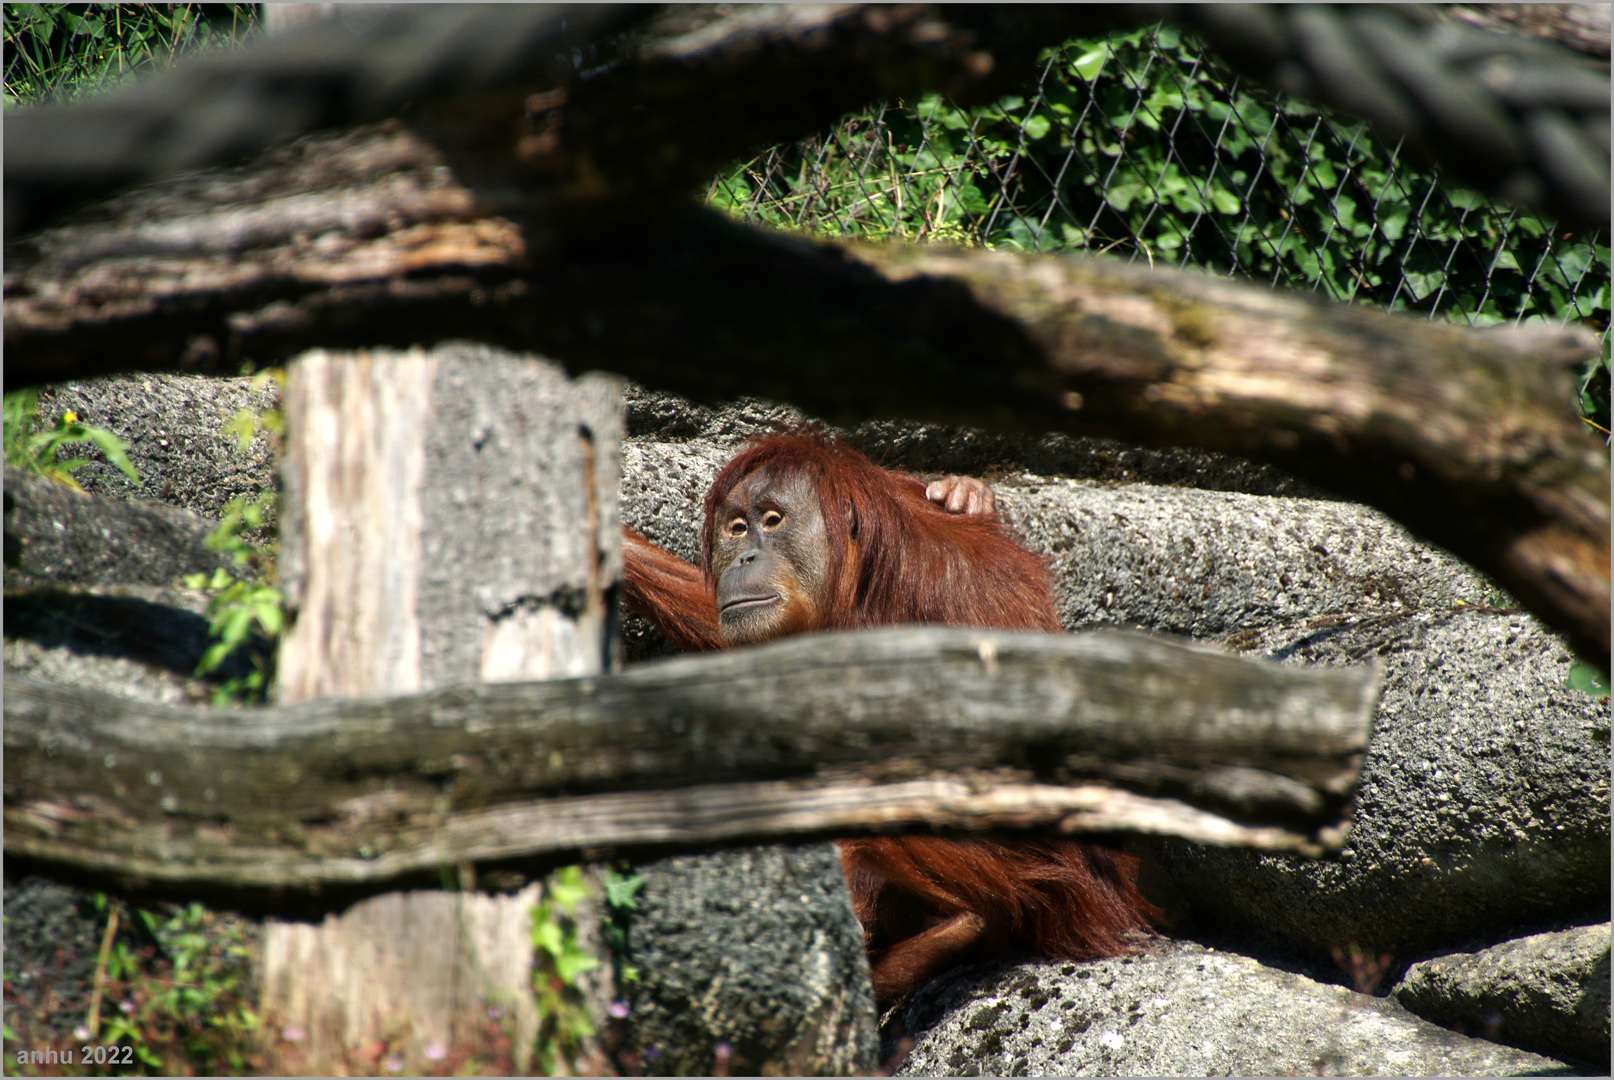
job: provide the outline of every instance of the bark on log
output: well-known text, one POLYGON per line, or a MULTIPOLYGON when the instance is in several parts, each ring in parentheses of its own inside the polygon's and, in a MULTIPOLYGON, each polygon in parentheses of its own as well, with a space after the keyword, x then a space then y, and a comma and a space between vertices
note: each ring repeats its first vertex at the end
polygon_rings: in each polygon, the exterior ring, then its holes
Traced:
POLYGON ((627 28, 647 10, 633 5, 345 5, 338 27, 315 20, 242 50, 207 53, 125 90, 75 106, 20 109, 6 120, 5 225, 8 234, 27 232, 79 202, 151 179, 233 162, 310 131, 376 121, 438 96, 486 115, 501 107, 507 117, 519 116, 521 99, 536 86, 554 85, 572 73, 572 50, 627 28))
MULTIPOLYGON (((1509 158, 1482 147, 1422 136, 1401 105, 1386 114, 1349 88, 1304 75, 1314 64, 1295 47, 1296 16, 1280 4, 1271 15, 1245 11, 1208 16, 1199 5, 836 5, 688 6, 651 18, 634 6, 423 8, 342 14, 343 31, 307 27, 225 59, 201 59, 121 94, 73 108, 24 110, 7 121, 6 230, 28 232, 78 199, 178 171, 223 164, 299 133, 369 122, 408 110, 493 206, 531 185, 664 197, 691 187, 755 148, 803 138, 867 103, 941 91, 962 105, 984 104, 1025 84, 1043 49, 1069 39, 1166 20, 1201 32, 1236 66, 1266 82, 1302 86, 1328 104, 1365 111, 1387 140, 1432 156, 1479 188, 1527 197, 1588 228, 1607 226, 1606 135, 1580 137, 1558 112, 1597 125, 1596 85, 1564 73, 1576 58, 1547 46, 1535 65, 1559 88, 1505 106, 1477 86, 1455 91, 1462 108, 1422 103, 1423 76, 1445 66, 1439 42, 1407 36, 1427 15, 1401 21, 1394 73, 1362 69, 1369 80, 1385 75, 1428 113, 1423 123, 1438 129, 1457 123, 1509 147, 1534 140, 1516 125, 1543 130, 1524 175, 1508 175, 1509 158), (584 73, 576 50, 605 43, 584 73), (610 39, 636 22, 647 22, 629 39, 610 39), (559 89, 571 90, 563 111, 555 111, 559 89), (510 139, 525 104, 527 128, 510 139), (1530 115, 1541 104, 1551 117, 1530 115)), ((1334 44, 1360 66, 1360 21, 1353 18, 1334 44)))
MULTIPOLYGON (((1027 9, 833 6, 748 9, 701 28, 698 13, 675 12, 648 30, 630 60, 591 80, 557 70, 554 91, 526 100, 526 128, 512 122, 547 61, 564 34, 549 17, 518 18, 499 39, 497 12, 468 19, 447 47, 402 16, 376 39, 423 42, 420 68, 393 72, 382 50, 346 70, 309 38, 310 64, 348 90, 346 121, 386 114, 412 95, 424 96, 410 123, 302 143, 239 171, 178 178, 6 250, 6 385, 145 368, 214 370, 246 358, 272 363, 312 347, 414 346, 462 336, 608 368, 699 398, 749 392, 791 400, 832 420, 850 411, 1110 435, 1142 443, 1178 442, 1258 456, 1385 511, 1490 574, 1606 671, 1609 663, 1608 458, 1572 413, 1569 372, 1596 352, 1591 335, 1568 331, 1515 338, 1517 357, 1500 338, 1239 291, 1189 275, 1146 278, 1058 264, 861 251, 851 263, 837 252, 755 235, 711 216, 674 210, 686 188, 757 144, 796 137, 871 99, 941 87, 963 101, 993 96, 1026 69, 1038 46, 1072 33, 1169 15, 1165 6, 1027 9), (721 124, 690 104, 716 95, 727 103, 721 124), (1068 306, 1087 288, 1103 295, 1085 311, 1068 306), (1336 381, 1353 389, 1342 409, 1332 403, 1336 381), (689 310, 723 311, 723 319, 689 320, 689 310)), ((46 189, 66 181, 58 153, 71 142, 87 160, 111 139, 66 140, 44 110, 19 114, 8 128, 8 193, 36 173, 46 189)), ((155 135, 120 182, 215 158, 163 156, 155 135)), ((121 121, 111 100, 65 116, 72 124, 121 121)), ((201 95, 176 93, 189 74, 163 84, 181 111, 201 95)), ((601 12, 588 23, 598 32, 627 15, 601 12)), ((161 130, 183 142, 177 112, 161 130)), ((280 129, 264 118, 252 139, 280 129)))
POLYGON ((409 111, 492 205, 529 195, 528 185, 571 186, 578 178, 574 164, 599 182, 665 196, 703 181, 746 148, 802 138, 871 101, 941 90, 963 104, 984 104, 1012 90, 1032 72, 1039 49, 1067 38, 1158 19, 1164 10, 1152 5, 831 5, 759 5, 728 13, 713 5, 674 6, 638 38, 627 86, 605 86, 570 128, 596 126, 564 163, 534 163, 555 147, 547 108, 539 108, 525 131, 520 122, 529 94, 580 83, 574 52, 657 14, 641 5, 448 5, 342 10, 337 31, 321 25, 294 28, 275 40, 229 55, 199 58, 131 90, 71 107, 21 110, 7 119, 6 232, 27 233, 80 200, 175 173, 226 164, 304 132, 369 123, 409 111), (635 92, 657 104, 648 111, 627 100, 635 92), (725 101, 725 116, 710 116, 713 100, 725 101))
POLYGON ((1610 56, 1610 5, 1591 3, 1489 3, 1454 5, 1446 12, 1447 16, 1488 30, 1527 35, 1552 41, 1608 63, 1610 56))
POLYGON ((705 211, 663 212, 590 201, 553 206, 523 222, 489 213, 442 168, 439 153, 397 124, 305 144, 248 176, 193 177, 118 201, 109 221, 62 228, 41 239, 30 259, 7 263, 6 379, 23 382, 137 369, 284 359, 314 345, 361 347, 474 338, 615 371, 698 399, 753 394, 791 401, 832 421, 880 415, 1201 446, 1269 461, 1383 511, 1489 574, 1605 671, 1609 656, 1608 454, 1573 412, 1573 375, 1598 348, 1584 329, 1478 330, 1370 311, 1169 269, 1146 270, 1098 260, 825 245, 756 233, 705 211), (721 318, 689 319, 689 311, 722 312, 721 318))
POLYGON ((548 682, 457 687, 394 700, 322 701, 237 715, 133 703, 99 693, 8 675, 5 696, 6 855, 146 892, 181 892, 247 907, 298 905, 317 911, 467 862, 529 874, 588 852, 653 850, 920 826, 1174 835, 1205 842, 1317 853, 1342 841, 1341 822, 1370 733, 1377 671, 1292 668, 1111 630, 1066 637, 919 628, 806 637, 760 648, 653 663, 620 675, 548 682))

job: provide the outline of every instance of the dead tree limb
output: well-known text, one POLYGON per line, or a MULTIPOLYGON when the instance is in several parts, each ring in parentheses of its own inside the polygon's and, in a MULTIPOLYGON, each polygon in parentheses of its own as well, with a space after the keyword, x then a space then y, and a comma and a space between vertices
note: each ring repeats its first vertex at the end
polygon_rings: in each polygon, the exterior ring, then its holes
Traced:
POLYGON ((751 394, 791 401, 832 421, 879 415, 1208 447, 1263 459, 1384 511, 1486 572, 1606 670, 1609 652, 1609 526, 1607 454, 1572 412, 1573 375, 1598 348, 1585 330, 1480 331, 1345 306, 1175 270, 1145 270, 1097 260, 822 245, 750 231, 713 213, 565 200, 518 219, 480 210, 473 192, 456 183, 436 150, 399 124, 298 144, 254 171, 185 177, 109 203, 104 219, 46 232, 8 265, 5 331, 8 385, 126 371, 284 360, 310 347, 410 346, 466 337, 552 356, 575 368, 600 367, 701 399, 751 394))
POLYGON ((968 829, 1039 827, 1056 831, 1159 835, 1314 854, 1335 847, 1371 727, 1377 671, 1291 668, 1117 631, 1060 636, 914 628, 802 638, 759 648, 650 664, 621 675, 539 683, 474 685, 390 700, 324 701, 241 714, 163 707, 8 674, 5 686, 5 847, 8 857, 48 865, 57 873, 101 876, 135 892, 178 890, 245 905, 347 902, 462 863, 547 866, 579 855, 932 825, 968 829))
POLYGON ((449 99, 464 108, 487 108, 490 98, 519 113, 519 103, 533 88, 554 84, 570 75, 570 50, 627 28, 648 10, 627 5, 551 5, 477 5, 359 6, 344 12, 341 20, 308 22, 244 49, 201 56, 123 91, 76 105, 19 110, 6 120, 5 224, 8 234, 27 232, 73 205, 129 185, 251 157, 280 141, 321 129, 349 127, 394 116, 421 99, 449 99))
POLYGON ((1489 30, 1545 39, 1607 63, 1610 58, 1610 23, 1608 5, 1591 3, 1486 3, 1455 5, 1441 12, 1447 17, 1489 30))
POLYGON ((76 201, 179 171, 228 163, 298 134, 371 122, 406 111, 488 203, 528 200, 530 183, 666 195, 686 190, 753 149, 805 137, 871 101, 942 91, 961 104, 982 104, 1024 83, 1043 48, 1074 38, 1165 20, 1195 31, 1236 68, 1270 86, 1368 119, 1386 142, 1439 163, 1467 184, 1591 228, 1608 226, 1608 75, 1565 50, 1517 36, 1469 31, 1459 40, 1423 7, 1384 12, 1351 5, 906 5, 814 4, 675 8, 647 21, 646 9, 620 5, 407 7, 347 13, 333 26, 300 27, 238 54, 198 61, 119 94, 70 109, 25 110, 8 118, 5 170, 7 232, 29 232, 76 201), (606 46, 588 65, 578 65, 578 45, 606 46), (530 130, 518 128, 525 102, 530 130))
MULTIPOLYGON (((133 370, 217 370, 242 360, 281 361, 308 347, 416 346, 462 336, 623 372, 650 384, 705 398, 751 393, 789 400, 830 419, 876 414, 1196 445, 1259 457, 1379 508, 1490 574, 1606 671, 1609 663, 1608 459, 1572 413, 1568 372, 1596 354, 1586 333, 1483 334, 1264 294, 1174 272, 1147 277, 1104 264, 833 249, 756 234, 682 205, 685 188, 757 143, 804 134, 868 97, 939 87, 965 99, 995 92, 1036 50, 1080 24, 1179 16, 1209 34, 1266 41, 1272 12, 1252 6, 1015 10, 831 5, 804 9, 763 7, 701 25, 651 27, 622 63, 588 80, 564 70, 553 92, 528 99, 526 127, 517 122, 521 66, 474 78, 444 58, 440 82, 404 83, 428 97, 409 122, 303 142, 236 171, 188 175, 112 201, 79 221, 7 246, 5 318, 7 386, 133 370), (729 103, 720 121, 691 105, 712 97, 729 103)), ((46 184, 52 170, 29 164, 52 144, 45 109, 8 124, 7 171, 46 184)), ((394 100, 383 64, 353 83, 370 115, 394 100)), ((1388 35, 1384 12, 1327 14, 1388 35)), ((467 41, 497 42, 486 12, 470 22, 467 41)), ((1239 56, 1245 66, 1276 63, 1279 51, 1239 56)), ((1590 85, 1579 71, 1562 86, 1583 98, 1590 85)), ((549 24, 521 24, 546 49, 549 24)))

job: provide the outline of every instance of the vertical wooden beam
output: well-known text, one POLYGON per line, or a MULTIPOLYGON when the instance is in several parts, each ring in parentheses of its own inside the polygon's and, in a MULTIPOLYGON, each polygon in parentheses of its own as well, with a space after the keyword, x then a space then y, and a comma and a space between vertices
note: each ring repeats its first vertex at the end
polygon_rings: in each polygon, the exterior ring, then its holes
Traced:
MULTIPOLYGON (((459 682, 597 675, 616 667, 615 592, 622 571, 617 504, 622 418, 618 383, 603 376, 569 380, 553 365, 460 343, 425 352, 308 353, 291 365, 284 405, 287 427, 281 573, 289 610, 278 675, 280 701, 394 695, 459 682)), ((278 1065, 304 1072, 376 1071, 394 1053, 405 1071, 420 1073, 447 1058, 451 1066, 480 1051, 491 1018, 511 1037, 516 1069, 526 1069, 538 1023, 531 987, 530 912, 538 896, 535 884, 510 897, 476 893, 473 866, 443 868, 462 891, 391 894, 365 901, 319 925, 272 921, 266 928, 261 999, 278 1065)))
POLYGON ((278 34, 313 21, 331 16, 337 7, 336 3, 288 3, 275 2, 260 4, 260 18, 265 31, 270 34, 278 34))

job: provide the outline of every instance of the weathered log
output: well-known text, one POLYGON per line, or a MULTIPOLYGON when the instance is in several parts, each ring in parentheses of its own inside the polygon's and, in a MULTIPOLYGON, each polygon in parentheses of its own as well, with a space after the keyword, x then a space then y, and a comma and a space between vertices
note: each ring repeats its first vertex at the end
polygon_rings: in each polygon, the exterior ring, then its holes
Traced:
POLYGON ((1297 669, 1113 630, 1057 637, 927 627, 805 637, 753 649, 653 663, 619 675, 537 683, 481 684, 385 700, 313 702, 240 714, 157 706, 8 674, 5 684, 5 849, 8 856, 118 882, 120 889, 197 893, 240 906, 332 905, 468 863, 537 869, 591 852, 671 848, 922 826, 1157 835, 1314 853, 1335 847, 1370 729, 1378 682, 1375 669, 1297 669))
POLYGON ((324 128, 339 128, 394 116, 424 98, 472 99, 484 110, 492 97, 518 116, 520 100, 536 86, 550 85, 570 72, 570 50, 624 29, 645 14, 629 4, 475 5, 362 6, 345 11, 339 26, 324 20, 306 21, 242 50, 205 54, 128 88, 77 105, 21 109, 7 119, 5 225, 9 234, 24 232, 79 202, 143 181, 234 161, 263 151, 275 142, 324 128))
POLYGON ((363 347, 474 338, 611 370, 700 399, 749 393, 792 401, 830 420, 882 415, 1200 446, 1260 458, 1378 508, 1489 574, 1606 671, 1609 652, 1608 455, 1571 410, 1573 375, 1598 348, 1584 329, 1477 330, 1342 305, 1177 270, 1132 268, 1103 260, 821 245, 756 233, 707 212, 656 213, 586 201, 529 226, 477 209, 476 197, 447 174, 436 151, 397 124, 301 145, 251 175, 196 176, 119 200, 108 221, 61 228, 42 239, 34 261, 7 268, 6 378, 22 382, 138 369, 284 359, 312 346, 363 347), (722 319, 689 319, 699 310, 722 311, 722 319))
MULTIPOLYGON (((983 104, 1024 84, 1043 49, 1069 39, 1166 19, 1196 31, 1244 73, 1342 109, 1362 111, 1387 142, 1435 158, 1474 187, 1533 202, 1590 228, 1607 226, 1607 140, 1606 77, 1568 52, 1543 44, 1530 55, 1531 93, 1490 85, 1451 59, 1427 11, 1394 18, 1301 5, 1239 6, 1152 4, 1032 5, 835 4, 678 7, 653 19, 634 6, 409 8, 344 14, 337 30, 308 25, 238 54, 203 59, 117 94, 72 108, 23 110, 7 121, 6 226, 11 233, 31 231, 76 200, 179 171, 224 164, 297 134, 375 121, 407 110, 494 205, 533 185, 664 197, 692 186, 757 147, 803 138, 866 103, 942 91, 961 104, 983 104), (1318 64, 1301 41, 1318 18, 1326 22, 1331 61, 1318 64), (579 46, 598 48, 587 71, 575 61, 579 46), (510 139, 526 104, 528 127, 510 139), (1429 77, 1448 89, 1429 100, 1429 77), (1379 87, 1378 95, 1360 93, 1365 80, 1379 87), (632 37, 612 37, 640 22, 632 37)), ((1515 37, 1475 34, 1464 55, 1517 52, 1515 37)))
MULTIPOLYGON (((238 171, 180 177, 101 207, 89 218, 7 247, 6 385, 140 369, 219 369, 245 359, 274 363, 311 347, 415 346, 462 336, 612 369, 698 398, 749 393, 788 399, 832 420, 857 412, 1183 443, 1261 457, 1385 511, 1490 574, 1606 671, 1609 653, 1608 459, 1573 414, 1570 372, 1595 355, 1596 341, 1579 330, 1499 337, 1280 298, 1183 274, 1157 276, 1002 257, 836 251, 756 235, 708 215, 673 210, 686 186, 756 143, 799 136, 868 98, 940 87, 965 98, 991 94, 1043 44, 1071 31, 1171 15, 1171 8, 998 9, 835 6, 754 9, 698 26, 701 14, 675 13, 648 31, 623 63, 589 80, 556 68, 556 90, 528 101, 528 127, 513 131, 518 87, 531 86, 548 61, 512 60, 496 12, 467 17, 452 51, 406 17, 378 22, 380 39, 424 43, 420 69, 392 73, 379 52, 343 69, 336 54, 313 50, 310 69, 352 80, 350 120, 385 114, 405 94, 427 95, 410 123, 301 143, 238 171), (720 124, 689 104, 715 92, 729 105, 720 124), (483 71, 460 54, 491 48, 499 61, 483 71)), ((20 114, 8 141, 7 176, 59 177, 57 134, 46 111, 20 114)), ((564 39, 551 19, 517 17, 510 33, 542 54, 564 39)), ((214 158, 181 155, 180 165, 135 139, 131 179, 214 158)), ((173 109, 193 108, 182 71, 141 94, 170 94, 173 109)), ((111 100, 62 117, 100 123, 122 106, 111 100)), ((160 129, 181 145, 185 126, 169 115, 160 129)))
POLYGON ((77 201, 176 173, 232 163, 295 135, 373 122, 409 111, 489 202, 532 196, 531 184, 570 186, 583 159, 595 180, 668 195, 702 181, 748 148, 804 137, 873 100, 941 90, 963 103, 984 104, 1013 89, 1032 73, 1039 49, 1072 36, 1158 19, 1164 10, 1152 5, 941 6, 836 4, 750 5, 730 13, 711 5, 675 6, 635 37, 629 63, 569 126, 591 132, 570 140, 566 165, 532 163, 553 146, 548 115, 523 134, 520 122, 529 94, 599 80, 600 70, 580 79, 573 53, 658 14, 643 5, 430 5, 344 9, 334 24, 305 24, 238 52, 200 57, 122 92, 75 105, 20 110, 7 119, 5 217, 8 234, 29 232, 77 201))
POLYGON ((1486 3, 1454 5, 1441 13, 1448 17, 1490 30, 1541 38, 1602 60, 1606 64, 1610 57, 1610 23, 1608 5, 1591 3, 1486 3))

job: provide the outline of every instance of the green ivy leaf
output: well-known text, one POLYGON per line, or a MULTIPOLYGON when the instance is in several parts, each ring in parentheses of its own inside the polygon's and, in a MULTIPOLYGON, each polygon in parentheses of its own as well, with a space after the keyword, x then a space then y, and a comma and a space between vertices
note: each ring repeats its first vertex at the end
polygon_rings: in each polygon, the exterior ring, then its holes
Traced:
POLYGON ((599 960, 594 956, 580 952, 565 952, 555 955, 555 973, 566 985, 575 985, 577 976, 599 966, 599 960))
POLYGON ((606 899, 609 906, 617 909, 636 910, 635 896, 645 883, 643 876, 639 874, 623 875, 613 871, 606 878, 606 899))
POLYGON ((254 616, 265 633, 273 638, 281 632, 284 617, 283 598, 279 591, 271 588, 260 589, 253 602, 252 609, 254 616))
POLYGON ((1597 697, 1610 697, 1610 679, 1594 666, 1583 660, 1576 659, 1571 666, 1565 682, 1566 687, 1597 697))
POLYGON ((575 865, 558 870, 546 885, 546 890, 550 899, 565 912, 571 912, 577 904, 592 895, 592 891, 587 884, 583 882, 580 868, 575 865))
POLYGON ((553 957, 558 957, 563 953, 564 941, 562 929, 558 923, 547 919, 536 918, 533 930, 533 944, 553 957))
POLYGON ((958 185, 956 190, 959 204, 963 211, 972 215, 981 216, 990 212, 990 204, 977 185, 971 182, 965 182, 958 185))

